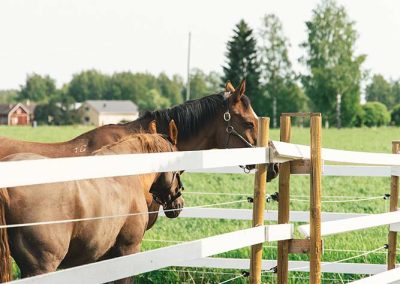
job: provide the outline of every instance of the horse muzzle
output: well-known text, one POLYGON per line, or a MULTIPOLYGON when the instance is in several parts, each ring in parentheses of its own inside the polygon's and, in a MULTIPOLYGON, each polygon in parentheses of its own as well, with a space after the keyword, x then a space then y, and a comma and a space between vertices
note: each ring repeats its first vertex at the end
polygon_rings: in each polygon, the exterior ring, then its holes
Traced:
POLYGON ((182 197, 181 197, 177 199, 169 205, 168 206, 164 206, 163 208, 165 216, 169 218, 177 218, 180 214, 182 210, 184 205, 184 201, 182 197))

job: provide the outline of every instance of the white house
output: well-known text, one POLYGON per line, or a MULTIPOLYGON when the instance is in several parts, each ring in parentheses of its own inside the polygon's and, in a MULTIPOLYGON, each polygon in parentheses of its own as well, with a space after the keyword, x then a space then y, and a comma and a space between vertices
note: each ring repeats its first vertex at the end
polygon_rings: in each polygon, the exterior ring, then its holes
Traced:
POLYGON ((132 121, 137 119, 139 115, 139 111, 137 106, 132 102, 128 100, 88 100, 83 103, 81 107, 82 111, 82 119, 83 124, 90 125, 100 126, 108 124, 115 124, 123 122, 132 121))

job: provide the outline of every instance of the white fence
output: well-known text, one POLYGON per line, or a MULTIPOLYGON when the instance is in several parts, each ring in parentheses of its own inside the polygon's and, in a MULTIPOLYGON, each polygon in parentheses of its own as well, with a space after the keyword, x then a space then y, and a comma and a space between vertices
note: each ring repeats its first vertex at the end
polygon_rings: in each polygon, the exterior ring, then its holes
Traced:
MULTIPOLYGON (((277 142, 273 142, 273 149, 267 148, 236 149, 180 152, 171 153, 139 154, 108 156, 100 156, 35 160, 6 162, 0 163, 0 187, 6 187, 84 179, 180 170, 201 171, 217 168, 249 164, 268 163, 269 161, 282 162, 297 159, 309 159, 309 147, 307 146, 277 142)), ((292 225, 271 225, 239 231, 132 255, 122 257, 21 280, 14 282, 29 283, 96 283, 110 281, 137 274, 173 265, 178 265, 184 261, 202 262, 204 257, 258 243, 275 240, 284 240, 292 238, 293 229, 292 225)), ((327 149, 322 149, 322 160, 356 164, 373 165, 370 167, 348 166, 340 171, 338 167, 325 166, 325 175, 351 176, 380 176, 399 175, 400 155, 356 152, 327 149)), ((250 211, 235 209, 199 209, 182 212, 182 217, 213 218, 241 219, 246 218, 250 219, 250 211)), ((322 219, 331 222, 354 222, 349 220, 368 220, 382 219, 383 216, 336 213, 324 213, 322 219)), ((308 212, 297 212, 292 215, 292 221, 309 221, 308 212)), ((400 223, 400 215, 395 212, 385 216, 390 216, 390 223, 400 223)), ((347 264, 327 264, 323 271, 329 267, 335 267, 337 272, 342 271, 347 264)), ((276 220, 276 212, 266 212, 266 219, 271 220, 276 220)), ((369 266, 371 274, 381 271, 382 266, 369 266)), ((303 233, 307 234, 308 225, 300 226, 303 233)), ((374 225, 390 224, 386 221, 376 221, 374 225)), ((291 267, 297 271, 304 271, 294 267, 298 264, 292 262, 291 267)), ((329 223, 323 223, 325 228, 330 228, 329 223)))

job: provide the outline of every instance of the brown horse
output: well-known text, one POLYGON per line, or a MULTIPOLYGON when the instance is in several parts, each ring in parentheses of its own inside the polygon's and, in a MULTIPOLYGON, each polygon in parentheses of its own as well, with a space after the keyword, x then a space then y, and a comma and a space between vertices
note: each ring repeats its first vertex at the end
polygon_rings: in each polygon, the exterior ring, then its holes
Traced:
MULTIPOLYGON (((148 208, 153 199, 163 206, 167 217, 174 218, 178 216, 184 202, 181 193, 182 188, 178 171, 140 175, 97 179, 0 189, 0 225, 30 223, 55 220, 66 220, 118 215, 117 218, 64 223, 59 224, 27 226, 4 229, 0 229, 0 281, 9 281, 11 276, 10 254, 13 256, 21 271, 22 277, 26 277, 54 271, 58 268, 65 268, 138 252, 140 248, 140 244, 147 227, 148 219, 148 208)), ((93 154, 98 155, 164 152, 177 150, 174 144, 157 134, 134 134, 119 141, 104 147, 93 154)), ((11 155, 1 161, 9 161, 46 158, 36 154, 21 153, 11 155)), ((169 137, 170 141, 177 141, 177 132, 172 121, 169 131, 174 137, 169 137)), ((128 283, 130 279, 123 279, 117 283, 128 283)))
MULTIPOLYGON (((124 124, 102 126, 81 135, 67 142, 55 143, 38 143, 21 141, 0 137, 0 158, 16 153, 29 152, 51 157, 87 156, 94 151, 127 135, 143 130, 147 130, 151 121, 155 120, 160 133, 168 134, 168 125, 171 120, 175 120, 179 132, 178 147, 179 151, 190 150, 200 150, 216 148, 229 148, 250 147, 256 144, 258 125, 257 117, 252 108, 249 100, 245 93, 245 81, 242 81, 239 87, 235 90, 231 84, 227 83, 225 92, 208 96, 200 99, 189 101, 183 104, 167 109, 146 113, 135 121, 124 124)), ((277 164, 269 164, 267 180, 269 181, 277 176, 278 172, 277 164)))

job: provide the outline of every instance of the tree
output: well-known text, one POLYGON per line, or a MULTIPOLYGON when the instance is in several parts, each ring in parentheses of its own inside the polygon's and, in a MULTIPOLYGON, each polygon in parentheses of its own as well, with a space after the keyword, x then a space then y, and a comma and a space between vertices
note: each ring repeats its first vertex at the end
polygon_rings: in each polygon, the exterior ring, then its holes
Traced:
MULTIPOLYGON (((208 74, 204 73, 201 69, 193 68, 190 73, 190 99, 196 99, 201 98, 208 95, 217 93, 217 92, 221 91, 221 76, 217 73, 212 71, 208 74)), ((182 93, 184 98, 186 96, 186 86, 185 86, 182 93)))
POLYGON ((205 81, 206 79, 206 84, 209 91, 209 94, 214 94, 220 91, 221 89, 222 80, 221 79, 221 75, 213 70, 206 75, 205 81))
POLYGON ((55 80, 51 78, 47 75, 43 76, 34 73, 29 75, 28 75, 26 80, 25 85, 22 85, 20 90, 18 93, 17 100, 21 101, 22 100, 29 100, 35 102, 45 102, 49 100, 56 93, 56 89, 55 80))
POLYGON ((68 95, 75 99, 75 101, 80 102, 87 100, 97 100, 105 98, 109 88, 110 84, 110 77, 95 70, 87 70, 73 76, 68 88, 68 95))
POLYGON ((223 67, 224 74, 223 79, 223 83, 229 80, 237 87, 242 79, 246 79, 246 95, 252 99, 252 104, 256 112, 261 112, 263 108, 262 100, 259 101, 260 95, 260 76, 259 63, 257 57, 256 39, 253 34, 253 31, 243 19, 235 26, 233 38, 227 43, 226 62, 226 66, 223 67))
POLYGON ((354 23, 349 20, 347 13, 343 6, 338 6, 334 0, 324 0, 313 11, 313 15, 311 21, 306 22, 308 37, 307 41, 301 45, 306 49, 307 54, 302 60, 309 69, 309 75, 303 76, 302 80, 306 93, 312 104, 312 110, 322 112, 324 116, 331 123, 336 122, 336 101, 337 95, 341 95, 342 100, 341 107, 341 120, 344 126, 349 126, 354 124, 357 111, 360 107, 360 84, 363 74, 360 67, 365 60, 365 55, 356 56, 354 53, 354 46, 357 38, 357 34, 354 28, 354 23))
POLYGON ((363 112, 363 116, 361 120, 363 125, 370 127, 373 126, 383 126, 389 124, 391 118, 389 113, 385 105, 379 102, 368 102, 362 106, 363 112))
POLYGON ((380 102, 384 104, 390 109, 394 106, 395 102, 395 98, 393 93, 392 90, 392 86, 388 81, 387 82, 383 76, 378 74, 379 75, 374 75, 371 82, 366 88, 366 100, 369 101, 376 101, 380 102))
POLYGON ((159 87, 161 96, 162 96, 168 99, 171 103, 173 105, 181 104, 183 101, 183 99, 181 95, 181 91, 183 87, 183 82, 182 78, 177 75, 173 76, 172 80, 164 73, 160 73, 157 79, 157 83, 159 87))
POLYGON ((39 123, 57 125, 66 125, 77 124, 81 122, 81 117, 82 113, 77 109, 75 107, 75 101, 72 97, 67 94, 67 87, 65 86, 60 90, 58 90, 56 94, 50 98, 48 102, 37 105, 35 109, 35 120, 39 122, 39 123))
POLYGON ((137 81, 134 74, 130 72, 123 72, 119 73, 114 73, 111 77, 109 83, 109 87, 107 88, 107 92, 104 99, 111 100, 131 100, 136 103, 137 99, 138 91, 138 86, 137 81))
POLYGON ((283 34, 283 29, 280 21, 274 14, 268 14, 263 19, 263 25, 260 31, 260 35, 262 43, 259 49, 261 60, 261 67, 262 97, 263 107, 259 114, 271 116, 274 121, 273 125, 278 125, 279 123, 277 118, 280 113, 285 112, 296 112, 304 110, 306 106, 306 97, 300 88, 296 83, 295 74, 292 69, 292 65, 288 56, 288 40, 283 34), (276 106, 274 114, 273 106, 276 106))
POLYGON ((16 90, 12 90, 12 89, 10 90, 0 90, 0 103, 5 104, 15 102, 18 96, 18 91, 16 90))
POLYGON ((391 86, 392 94, 395 106, 396 104, 400 104, 400 80, 395 80, 397 81, 393 81, 391 86))
POLYGON ((398 104, 394 106, 391 112, 391 122, 393 125, 400 126, 400 104, 398 104))
POLYGON ((166 98, 162 96, 161 95, 157 89, 152 89, 138 97, 137 104, 140 110, 153 110, 166 108, 170 106, 171 102, 166 98))

